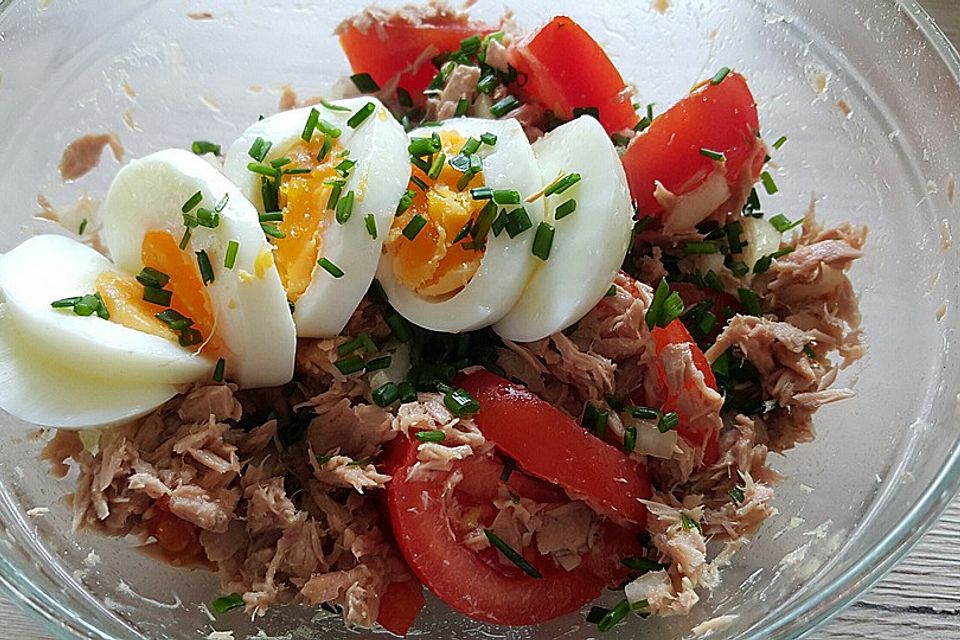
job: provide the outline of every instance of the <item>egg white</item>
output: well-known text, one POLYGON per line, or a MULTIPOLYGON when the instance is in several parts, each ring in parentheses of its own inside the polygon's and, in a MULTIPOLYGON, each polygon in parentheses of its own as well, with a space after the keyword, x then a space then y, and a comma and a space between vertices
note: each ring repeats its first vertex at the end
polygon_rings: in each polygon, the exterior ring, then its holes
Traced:
POLYGON ((617 273, 630 246, 634 221, 629 192, 623 168, 615 148, 600 124, 593 117, 581 116, 547 134, 532 145, 545 186, 561 175, 580 173, 581 181, 562 193, 545 198, 547 220, 555 226, 555 235, 549 259, 538 264, 517 303, 493 328, 501 337, 518 342, 539 340, 569 326, 581 318, 602 299, 617 273), (577 200, 576 211, 560 220, 553 219, 556 207, 570 199, 577 200))
MULTIPOLYGON (((353 189, 356 195, 352 214, 345 224, 331 223, 322 236, 322 255, 340 268, 345 274, 336 279, 320 266, 314 267, 310 284, 295 305, 294 317, 299 337, 329 337, 340 333, 366 293, 374 277, 384 241, 410 176, 407 136, 399 124, 379 101, 370 96, 333 102, 349 111, 332 110, 322 105, 317 106, 321 118, 340 128, 339 144, 350 151, 349 159, 358 161, 342 189, 344 194, 353 189), (366 103, 375 104, 375 111, 355 129, 347 126, 347 120, 366 103), (373 213, 378 237, 372 238, 365 227, 365 217, 373 213)), ((308 107, 280 113, 260 121, 250 127, 230 146, 223 171, 259 209, 263 210, 259 175, 248 170, 250 147, 258 136, 273 144, 264 161, 282 157, 298 142, 312 108, 308 107)))
POLYGON ((205 249, 210 259, 215 278, 207 288, 216 320, 216 332, 225 345, 226 377, 243 388, 283 385, 292 378, 296 345, 296 332, 276 267, 272 264, 272 248, 261 229, 257 211, 234 184, 204 160, 187 151, 169 148, 130 163, 117 174, 104 203, 103 216, 103 238, 116 266, 127 273, 136 274, 143 268, 141 249, 145 232, 163 229, 179 239, 184 231, 181 207, 197 190, 204 196, 200 206, 213 209, 226 194, 230 198, 220 213, 220 224, 216 229, 194 228, 185 251, 190 254, 205 249), (224 257, 230 240, 240 243, 235 266, 231 269, 224 267, 224 257))
MULTIPOLYGON (((535 230, 544 215, 542 200, 523 204, 534 227, 512 238, 505 232, 496 237, 492 232, 488 235, 486 249, 478 270, 464 288, 452 296, 442 297, 421 296, 398 281, 393 272, 393 257, 386 252, 380 262, 378 277, 393 307, 402 315, 415 324, 433 330, 454 333, 470 331, 491 325, 507 314, 517 301, 535 265, 531 251, 535 230)), ((523 200, 539 191, 542 183, 535 157, 521 125, 515 120, 493 120, 469 118, 453 118, 436 127, 421 128, 410 133, 410 137, 428 137, 438 129, 459 132, 465 140, 471 136, 477 139, 487 131, 498 136, 496 145, 482 145, 478 153, 482 160, 484 184, 494 190, 516 190, 523 200)))

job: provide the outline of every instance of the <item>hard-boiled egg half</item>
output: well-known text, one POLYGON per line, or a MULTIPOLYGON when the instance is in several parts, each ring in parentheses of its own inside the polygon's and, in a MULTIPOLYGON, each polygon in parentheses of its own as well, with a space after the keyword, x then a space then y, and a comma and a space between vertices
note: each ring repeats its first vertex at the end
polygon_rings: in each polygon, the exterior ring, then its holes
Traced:
POLYGON ((224 172, 259 209, 264 227, 275 247, 274 255, 286 295, 294 309, 294 318, 300 337, 324 337, 337 335, 345 325, 372 283, 384 242, 410 175, 406 136, 401 126, 376 98, 363 97, 284 112, 262 120, 247 129, 228 151, 224 172))
POLYGON ((517 120, 487 120, 456 117, 435 127, 424 127, 410 133, 408 152, 414 167, 409 187, 390 229, 377 275, 394 309, 413 323, 433 330, 457 333, 492 325, 508 313, 519 298, 537 260, 531 253, 535 230, 545 215, 542 201, 525 203, 542 185, 533 151, 517 120))
POLYGON ((0 316, 0 408, 34 424, 67 428, 104 426, 142 415, 176 394, 180 385, 224 377, 244 387, 274 386, 288 382, 292 376, 296 341, 294 328, 269 246, 262 232, 255 209, 216 169, 187 151, 166 150, 131 163, 119 172, 104 203, 103 236, 113 262, 85 245, 60 236, 36 236, 0 258, 0 286, 4 301, 0 316))
POLYGON ((523 342, 538 340, 572 325, 598 303, 608 290, 630 246, 634 219, 626 178, 616 150, 600 123, 591 117, 582 116, 555 129, 533 144, 544 187, 540 201, 546 202, 546 219, 534 237, 537 266, 522 292, 516 305, 493 327, 502 338, 523 342))

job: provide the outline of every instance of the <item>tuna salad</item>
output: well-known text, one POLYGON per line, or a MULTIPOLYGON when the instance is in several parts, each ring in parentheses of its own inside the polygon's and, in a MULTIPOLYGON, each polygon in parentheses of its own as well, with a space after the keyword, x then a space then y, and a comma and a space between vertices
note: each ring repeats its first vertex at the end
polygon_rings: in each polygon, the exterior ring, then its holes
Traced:
POLYGON ((206 140, 132 160, 118 172, 90 229, 30 238, 0 258, 0 408, 24 422, 52 429, 42 455, 59 477, 79 471, 67 497, 75 529, 133 539, 174 565, 217 572, 222 591, 210 606, 218 616, 263 615, 270 606, 310 607, 341 617, 348 626, 415 633, 428 589, 444 605, 478 621, 522 627, 573 613, 605 632, 627 619, 686 614, 721 581, 722 570, 775 510, 772 501, 781 478, 768 459, 814 439, 817 408, 853 395, 835 384, 839 371, 863 355, 858 300, 847 271, 862 254, 867 229, 847 224, 825 228, 813 212, 769 215, 763 201, 778 191, 772 161, 788 137, 762 138, 756 103, 744 75, 722 67, 666 110, 635 102, 634 91, 590 33, 564 15, 528 31, 507 16, 498 25, 481 23, 440 3, 389 11, 370 8, 338 26, 335 33, 353 72, 340 94, 305 100, 285 91, 278 113, 256 121, 228 147, 206 140))

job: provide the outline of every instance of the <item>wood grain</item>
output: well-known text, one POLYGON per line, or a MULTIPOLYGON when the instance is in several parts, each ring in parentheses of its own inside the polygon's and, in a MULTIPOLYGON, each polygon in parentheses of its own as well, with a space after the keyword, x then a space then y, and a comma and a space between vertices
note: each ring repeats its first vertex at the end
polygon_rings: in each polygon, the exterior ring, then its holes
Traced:
MULTIPOLYGON (((929 532, 908 558, 859 601, 824 627, 809 636, 809 640, 855 640, 865 638, 873 640, 940 640, 960 637, 960 498, 957 498, 935 528, 929 532)), ((0 640, 55 640, 52 636, 41 630, 35 622, 6 600, 0 599, 0 640)), ((960 0, 922 0, 921 4, 927 9, 951 40, 960 46, 960 0)))

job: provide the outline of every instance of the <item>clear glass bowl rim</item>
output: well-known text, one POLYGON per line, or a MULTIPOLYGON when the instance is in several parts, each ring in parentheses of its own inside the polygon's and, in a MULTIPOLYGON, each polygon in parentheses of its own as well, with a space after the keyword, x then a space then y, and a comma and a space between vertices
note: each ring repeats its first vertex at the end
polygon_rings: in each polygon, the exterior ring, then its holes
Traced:
MULTIPOLYGON (((772 637, 785 638, 800 638, 820 626, 854 603, 857 598, 876 584, 907 555, 936 522, 960 490, 960 440, 949 451, 947 462, 904 519, 884 536, 882 540, 814 596, 793 603, 785 614, 770 626, 749 631, 741 640, 766 640, 772 637)), ((68 606, 38 586, 0 551, 0 594, 27 613, 47 630, 65 640, 124 640, 100 630, 88 621, 82 619, 68 606)), ((942 61, 956 84, 960 86, 960 53, 925 9, 913 0, 884 0, 900 8, 921 33, 925 41, 942 61)), ((0 15, 13 6, 19 0, 0 0, 0 15)))

